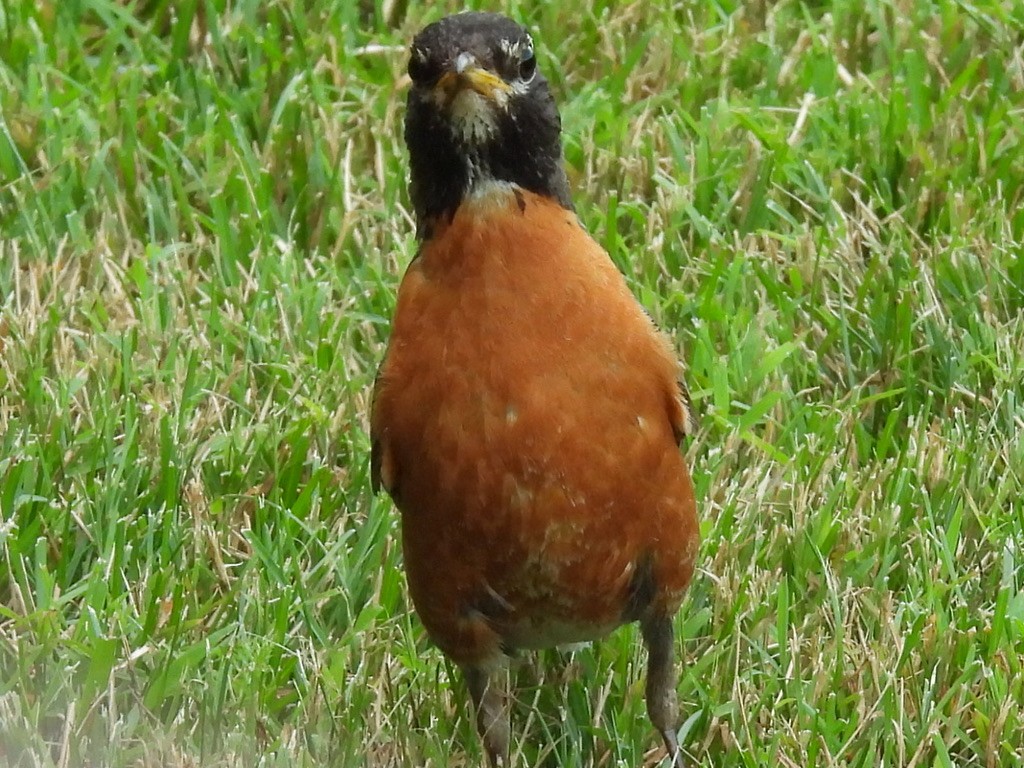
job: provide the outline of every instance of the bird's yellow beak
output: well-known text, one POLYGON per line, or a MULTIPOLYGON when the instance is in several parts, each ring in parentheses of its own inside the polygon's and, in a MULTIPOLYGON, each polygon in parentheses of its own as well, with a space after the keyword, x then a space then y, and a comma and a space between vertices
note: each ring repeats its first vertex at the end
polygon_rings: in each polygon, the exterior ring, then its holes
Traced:
POLYGON ((434 90, 440 101, 450 104, 460 91, 470 90, 490 101, 496 103, 501 103, 502 97, 508 94, 511 88, 503 79, 486 69, 475 66, 470 66, 461 71, 448 71, 436 83, 434 90))

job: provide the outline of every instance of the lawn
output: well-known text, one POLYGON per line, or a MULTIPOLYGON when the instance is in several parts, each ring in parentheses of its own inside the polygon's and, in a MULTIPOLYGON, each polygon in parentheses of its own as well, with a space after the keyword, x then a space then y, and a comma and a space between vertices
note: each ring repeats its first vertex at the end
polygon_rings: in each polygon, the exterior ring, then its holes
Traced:
MULTIPOLYGON (((453 3, 239 0, 8 0, 0 7, 0 764, 11 767, 475 766, 483 759, 461 684, 412 615, 402 576, 398 517, 388 498, 370 495, 367 414, 373 373, 386 345, 398 280, 416 247, 404 178, 405 45, 453 3)), ((703 520, 700 568, 677 622, 683 745, 697 766, 1024 766, 1024 4, 1010 0, 878 0, 520 3, 501 6, 536 32, 539 61, 562 107, 566 158, 580 216, 684 355, 702 429, 687 445, 703 520)), ((517 766, 652 766, 662 752, 643 705, 643 654, 636 631, 628 627, 588 649, 521 656, 512 662, 517 766)))

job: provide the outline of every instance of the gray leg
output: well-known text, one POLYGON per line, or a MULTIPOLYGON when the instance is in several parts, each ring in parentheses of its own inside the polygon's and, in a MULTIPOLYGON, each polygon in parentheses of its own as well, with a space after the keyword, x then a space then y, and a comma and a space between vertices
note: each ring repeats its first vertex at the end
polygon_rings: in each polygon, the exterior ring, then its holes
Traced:
POLYGON ((684 763, 677 741, 678 711, 673 654, 673 630, 671 618, 658 616, 645 619, 641 624, 642 637, 648 650, 648 668, 646 684, 646 699, 649 716, 665 742, 673 768, 684 768, 684 763))
POLYGON ((478 730, 490 763, 495 768, 509 766, 509 726, 502 683, 490 678, 487 672, 478 667, 466 666, 463 670, 474 706, 478 730))

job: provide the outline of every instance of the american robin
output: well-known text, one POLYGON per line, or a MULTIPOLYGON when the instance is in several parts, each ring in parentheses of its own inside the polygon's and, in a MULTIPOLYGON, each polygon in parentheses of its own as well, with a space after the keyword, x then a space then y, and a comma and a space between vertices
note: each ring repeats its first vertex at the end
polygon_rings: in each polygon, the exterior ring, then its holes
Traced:
POLYGON ((509 652, 598 639, 624 623, 639 621, 648 652, 647 709, 676 766, 682 764, 676 737, 677 718, 672 623, 692 574, 699 543, 694 493, 678 443, 692 428, 688 399, 671 346, 638 304, 606 252, 583 229, 574 212, 562 159, 559 112, 537 64, 533 40, 524 27, 498 14, 462 13, 427 26, 412 40, 405 136, 411 163, 411 195, 420 246, 399 288, 390 344, 375 383, 371 420, 373 487, 387 489, 401 513, 404 563, 413 604, 430 638, 462 669, 475 706, 477 726, 492 765, 507 764, 509 732, 504 690, 493 674, 509 652))

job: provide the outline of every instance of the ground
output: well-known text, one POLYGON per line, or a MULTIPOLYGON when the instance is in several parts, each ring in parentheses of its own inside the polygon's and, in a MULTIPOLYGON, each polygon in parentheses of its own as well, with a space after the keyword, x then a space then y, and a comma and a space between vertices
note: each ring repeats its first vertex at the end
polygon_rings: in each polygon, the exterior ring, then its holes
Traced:
MULTIPOLYGON (((453 3, 114 0, 26 1, 0 5, 0 759, 6 766, 459 766, 482 759, 462 689, 411 613, 402 577, 397 516, 388 500, 369 493, 368 398, 402 270, 415 252, 401 133, 407 41, 453 3)), ((1024 766, 1024 472, 1024 5, 1010 1, 855 0, 693 3, 523 2, 501 6, 535 31, 539 60, 563 109, 568 168, 580 216, 684 355, 702 429, 688 445, 703 522, 700 569, 677 622, 683 743, 697 766, 1024 766)), ((631 627, 584 651, 523 656, 512 664, 519 691, 512 720, 519 765, 639 766, 657 757, 657 737, 644 716, 641 647, 631 627)))

